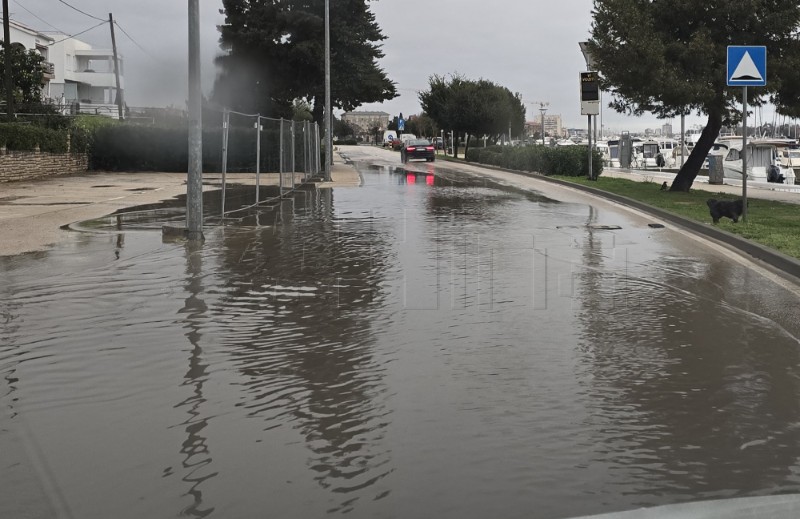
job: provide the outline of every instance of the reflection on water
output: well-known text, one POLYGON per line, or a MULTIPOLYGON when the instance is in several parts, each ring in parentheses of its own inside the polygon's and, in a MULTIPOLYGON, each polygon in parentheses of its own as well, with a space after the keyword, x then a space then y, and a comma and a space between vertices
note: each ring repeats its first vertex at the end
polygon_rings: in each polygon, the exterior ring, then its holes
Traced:
POLYGON ((202 267, 203 260, 199 244, 190 242, 185 247, 187 269, 186 290, 188 296, 180 313, 186 314, 185 321, 186 337, 191 346, 191 354, 188 360, 189 368, 181 385, 191 389, 191 395, 177 404, 174 409, 185 409, 187 419, 179 425, 187 432, 180 451, 185 456, 182 462, 183 472, 182 480, 189 485, 187 492, 192 497, 192 504, 181 511, 181 515, 187 515, 195 517, 206 517, 214 511, 214 507, 204 508, 203 503, 202 484, 207 480, 217 475, 210 467, 212 462, 208 440, 203 433, 208 424, 208 417, 202 408, 206 401, 204 394, 204 386, 208 381, 208 364, 203 360, 202 335, 202 323, 208 309, 201 296, 203 292, 202 267))
POLYGON ((278 517, 350 516, 361 517, 558 517, 701 499, 800 491, 800 427, 797 295, 691 241, 627 215, 439 172, 431 164, 414 164, 403 170, 363 168, 364 188, 300 191, 257 212, 244 212, 209 230, 204 246, 161 242, 152 229, 176 210, 121 215, 83 225, 98 232, 80 235, 73 246, 19 258, 0 258, 0 408, 0 451, 16 453, 3 461, 0 516, 39 515, 43 517, 251 517, 268 511, 278 517))

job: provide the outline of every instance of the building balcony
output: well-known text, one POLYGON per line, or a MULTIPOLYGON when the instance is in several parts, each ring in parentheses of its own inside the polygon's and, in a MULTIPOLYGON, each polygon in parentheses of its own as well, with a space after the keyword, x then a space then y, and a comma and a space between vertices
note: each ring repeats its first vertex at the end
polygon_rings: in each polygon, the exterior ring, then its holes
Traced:
POLYGON ((49 62, 42 62, 43 77, 47 80, 51 80, 55 78, 54 64, 49 62))
POLYGON ((85 59, 100 60, 105 60, 113 58, 113 51, 110 49, 77 49, 75 52, 76 57, 85 59))
MULTIPOLYGON (((71 81, 88 84, 94 87, 116 88, 116 78, 114 72, 94 72, 90 70, 86 70, 82 72, 69 72, 65 73, 65 79, 71 81)), ((121 87, 124 89, 124 79, 121 75, 120 80, 121 87)))

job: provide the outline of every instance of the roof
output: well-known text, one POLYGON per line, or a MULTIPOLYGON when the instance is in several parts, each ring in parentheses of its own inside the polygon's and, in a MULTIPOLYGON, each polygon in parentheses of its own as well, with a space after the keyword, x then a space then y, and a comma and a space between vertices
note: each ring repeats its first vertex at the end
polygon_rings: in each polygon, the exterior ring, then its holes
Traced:
POLYGON ((380 111, 357 111, 355 112, 345 112, 341 117, 348 116, 359 116, 380 117, 389 117, 390 114, 380 111))
POLYGON ((50 41, 54 41, 54 38, 14 20, 9 20, 9 26, 12 26, 18 30, 50 41))

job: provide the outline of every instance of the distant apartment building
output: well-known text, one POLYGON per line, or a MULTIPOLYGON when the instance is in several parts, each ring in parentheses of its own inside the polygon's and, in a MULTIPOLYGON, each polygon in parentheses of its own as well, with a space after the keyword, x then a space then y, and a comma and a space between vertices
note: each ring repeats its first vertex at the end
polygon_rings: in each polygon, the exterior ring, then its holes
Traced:
POLYGON ((375 137, 374 132, 376 128, 380 130, 387 130, 390 118, 390 114, 380 111, 362 111, 360 112, 347 112, 342 114, 341 119, 351 125, 356 131, 358 138, 362 140, 369 140, 375 137))
MULTIPOLYGON (((562 125, 562 120, 560 114, 545 114, 544 119, 544 125, 545 135, 556 138, 562 138, 566 136, 566 134, 562 125)), ((525 134, 531 136, 537 134, 541 135, 542 123, 541 117, 537 117, 535 120, 525 122, 525 134)))
MULTIPOLYGON (((79 111, 83 113, 94 113, 117 116, 117 88, 114 70, 114 58, 112 49, 95 49, 89 44, 65 34, 55 33, 44 34, 17 22, 11 22, 11 41, 20 43, 28 50, 34 49, 45 58, 45 83, 42 88, 43 100, 51 102, 61 107, 65 111, 79 111)), ((118 55, 120 78, 120 89, 124 98, 124 60, 118 55)))
POLYGON ((662 125, 661 130, 661 136, 663 137, 670 138, 673 136, 673 132, 672 125, 671 123, 666 123, 662 125))

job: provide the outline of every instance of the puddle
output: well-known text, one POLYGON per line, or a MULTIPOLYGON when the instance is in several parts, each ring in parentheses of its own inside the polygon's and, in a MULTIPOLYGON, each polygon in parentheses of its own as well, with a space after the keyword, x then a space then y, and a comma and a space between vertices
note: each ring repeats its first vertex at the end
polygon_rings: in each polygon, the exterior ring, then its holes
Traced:
POLYGON ((800 453, 800 351, 796 296, 740 264, 670 230, 655 234, 627 212, 555 200, 485 182, 432 174, 363 169, 363 188, 299 190, 280 200, 276 189, 259 191, 265 207, 244 209, 256 200, 251 187, 230 188, 226 209, 243 209, 222 222, 219 191, 204 193, 206 243, 162 243, 160 226, 184 216, 185 196, 81 223, 70 244, 32 257, 0 259, 0 413, 0 451, 16 454, 0 474, 0 516, 15 517, 30 501, 55 508, 39 514, 48 517, 253 517, 268 511, 276 517, 528 517, 565 517, 722 496, 800 491, 793 476, 800 453))

